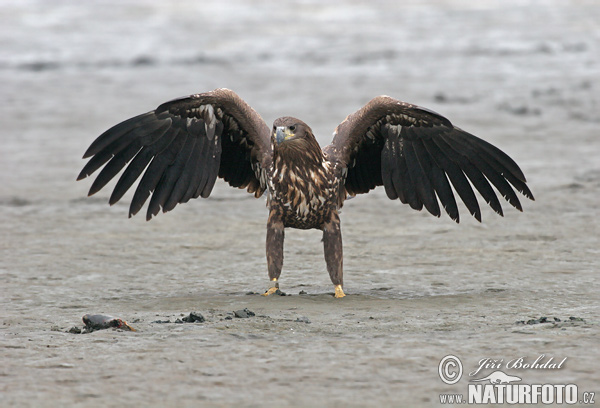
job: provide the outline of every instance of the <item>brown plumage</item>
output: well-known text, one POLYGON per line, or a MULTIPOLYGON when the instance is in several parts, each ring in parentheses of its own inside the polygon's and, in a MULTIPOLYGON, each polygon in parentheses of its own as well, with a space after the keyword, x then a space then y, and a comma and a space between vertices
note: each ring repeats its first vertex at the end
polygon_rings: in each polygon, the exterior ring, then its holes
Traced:
POLYGON ((514 189, 533 199, 522 172, 511 158, 494 146, 452 125, 449 120, 432 111, 385 96, 379 96, 345 119, 335 130, 333 142, 322 150, 308 125, 296 118, 283 117, 276 120, 271 131, 260 116, 235 93, 226 89, 188 96, 162 104, 157 109, 122 122, 99 136, 86 151, 84 158, 91 157, 79 175, 78 181, 104 166, 90 188, 90 196, 100 190, 126 166, 113 191, 109 203, 116 203, 141 175, 128 214, 135 215, 151 195, 146 219, 200 196, 209 197, 218 176, 234 187, 243 188, 258 197, 268 190, 267 259, 269 277, 275 284, 266 294, 274 292, 282 269, 284 228, 322 229, 326 264, 338 298, 343 296, 342 247, 339 211, 346 197, 367 192, 383 184, 387 195, 420 210, 424 207, 433 215, 440 216, 439 202, 454 221, 460 220, 451 184, 476 220, 481 221, 481 212, 471 184, 497 213, 502 215, 502 208, 492 185, 515 208, 523 210, 514 189))

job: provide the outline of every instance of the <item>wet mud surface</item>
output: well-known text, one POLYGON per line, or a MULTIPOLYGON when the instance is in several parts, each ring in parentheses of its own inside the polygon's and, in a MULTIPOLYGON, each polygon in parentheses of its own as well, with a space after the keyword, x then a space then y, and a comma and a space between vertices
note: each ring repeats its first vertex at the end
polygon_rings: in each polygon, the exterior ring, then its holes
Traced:
POLYGON ((184 2, 172 5, 139 0, 124 3, 6 2, 0 8, 5 55, 0 61, 2 119, 0 161, 0 360, 0 406, 436 406, 441 393, 467 393, 468 374, 455 385, 444 384, 437 373, 441 358, 450 354, 460 357, 467 374, 482 358, 535 360, 539 355, 567 361, 559 370, 505 370, 528 384, 577 384, 580 391, 599 391, 598 340, 600 245, 600 48, 600 7, 593 1, 529 3, 514 1, 482 4, 466 1, 388 2, 184 2), (310 124, 322 145, 328 144, 335 126, 374 96, 384 93, 440 112, 458 126, 497 145, 518 161, 537 200, 523 200, 523 214, 505 205, 505 217, 499 217, 481 201, 483 224, 469 218, 463 205, 460 225, 388 200, 382 188, 347 202, 341 215, 344 244, 345 299, 334 299, 318 231, 286 231, 284 267, 280 285, 286 296, 259 296, 268 286, 264 245, 267 214, 264 201, 219 182, 207 200, 194 200, 148 222, 139 216, 127 220, 128 193, 123 201, 108 207, 109 189, 87 198, 90 181, 74 182, 84 162, 80 157, 95 137, 119 121, 151 109, 171 98, 220 87, 233 88, 270 123, 279 116, 294 115, 310 124), (107 314, 127 321, 136 332, 110 328, 77 335, 85 314, 107 314))

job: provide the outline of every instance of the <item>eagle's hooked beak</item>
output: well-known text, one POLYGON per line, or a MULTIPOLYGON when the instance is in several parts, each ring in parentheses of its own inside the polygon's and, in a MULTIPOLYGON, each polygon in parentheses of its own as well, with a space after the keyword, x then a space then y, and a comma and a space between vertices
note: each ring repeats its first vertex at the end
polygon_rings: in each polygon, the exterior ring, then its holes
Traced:
POLYGON ((278 126, 276 129, 276 140, 277 144, 281 144, 284 141, 289 139, 294 136, 294 134, 290 129, 289 127, 282 126, 278 126))

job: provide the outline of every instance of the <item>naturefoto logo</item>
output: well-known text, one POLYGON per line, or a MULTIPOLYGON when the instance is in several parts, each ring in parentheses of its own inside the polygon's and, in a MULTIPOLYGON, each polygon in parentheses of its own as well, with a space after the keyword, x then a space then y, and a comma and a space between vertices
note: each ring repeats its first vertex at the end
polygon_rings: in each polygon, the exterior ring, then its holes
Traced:
MULTIPOLYGON (((517 375, 508 374, 507 371, 544 370, 560 370, 564 365, 567 358, 556 360, 552 357, 548 358, 542 354, 532 361, 525 357, 521 357, 509 360, 505 363, 503 359, 494 359, 486 358, 482 359, 475 365, 476 369, 470 372, 467 387, 468 394, 466 399, 464 394, 440 394, 440 403, 445 404, 551 404, 594 404, 595 392, 584 392, 580 395, 576 384, 528 384, 523 382, 521 374, 517 375), (484 370, 495 370, 484 376, 484 370)), ((445 384, 452 385, 459 382, 463 374, 463 365, 460 359, 452 354, 442 359, 438 367, 438 372, 441 379, 445 384)))
POLYGON ((472 379, 471 382, 475 382, 488 381, 492 384, 508 384, 512 382, 521 381, 521 377, 513 376, 508 375, 501 371, 496 371, 483 378, 477 379, 472 379))

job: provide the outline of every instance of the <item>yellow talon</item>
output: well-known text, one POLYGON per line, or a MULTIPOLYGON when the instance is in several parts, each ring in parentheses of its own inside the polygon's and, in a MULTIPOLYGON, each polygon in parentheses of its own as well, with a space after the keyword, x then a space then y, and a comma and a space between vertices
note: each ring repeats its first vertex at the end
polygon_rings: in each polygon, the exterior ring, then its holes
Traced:
POLYGON ((345 293, 344 293, 341 285, 336 285, 335 288, 335 298, 341 298, 346 296, 345 293))
POLYGON ((277 281, 277 278, 275 278, 270 281, 274 283, 273 284, 274 286, 268 289, 263 295, 264 296, 268 296, 278 291, 279 289, 279 285, 277 281))
POLYGON ((279 288, 277 287, 272 287, 268 289, 263 295, 264 296, 268 296, 276 292, 279 288))

